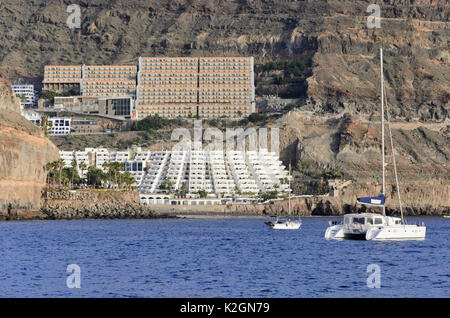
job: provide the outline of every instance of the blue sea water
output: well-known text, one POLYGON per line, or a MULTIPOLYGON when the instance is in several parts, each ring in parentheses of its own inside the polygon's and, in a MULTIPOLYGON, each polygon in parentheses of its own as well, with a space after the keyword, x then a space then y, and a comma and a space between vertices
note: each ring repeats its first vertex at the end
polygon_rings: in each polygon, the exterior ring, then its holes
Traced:
POLYGON ((450 297, 450 219, 429 218, 409 218, 409 223, 425 222, 427 226, 427 237, 425 241, 389 242, 343 241, 326 241, 323 236, 329 220, 339 220, 335 218, 303 218, 302 229, 295 231, 278 231, 269 229, 261 218, 209 219, 113 220, 35 221, 0 222, 0 297, 7 297, 450 297), (80 266, 81 288, 68 288, 66 282, 69 273, 65 270, 70 263, 80 266), (369 288, 366 283, 370 274, 366 267, 374 263, 380 267, 380 288, 369 288))

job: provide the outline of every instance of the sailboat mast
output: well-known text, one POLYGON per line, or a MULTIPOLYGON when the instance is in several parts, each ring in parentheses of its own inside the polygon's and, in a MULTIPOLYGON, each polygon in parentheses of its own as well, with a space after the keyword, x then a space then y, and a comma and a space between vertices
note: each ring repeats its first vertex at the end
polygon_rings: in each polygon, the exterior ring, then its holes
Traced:
POLYGON ((289 164, 289 191, 288 208, 288 215, 290 215, 291 209, 291 204, 290 200, 291 196, 291 164, 289 164))
MULTIPOLYGON (((382 143, 382 193, 384 197, 385 195, 385 153, 384 122, 384 88, 383 67, 383 52, 381 47, 380 49, 380 54, 381 76, 381 121, 382 143)), ((385 204, 383 204, 383 216, 385 216, 385 204)))

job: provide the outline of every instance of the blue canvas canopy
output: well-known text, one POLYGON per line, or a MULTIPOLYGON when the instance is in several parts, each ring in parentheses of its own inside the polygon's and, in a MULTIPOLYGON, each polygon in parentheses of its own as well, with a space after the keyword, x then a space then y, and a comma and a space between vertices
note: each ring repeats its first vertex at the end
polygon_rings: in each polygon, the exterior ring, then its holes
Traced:
POLYGON ((384 206, 385 200, 385 196, 382 194, 378 195, 380 196, 372 197, 365 197, 357 198, 357 202, 362 204, 380 206, 384 206))

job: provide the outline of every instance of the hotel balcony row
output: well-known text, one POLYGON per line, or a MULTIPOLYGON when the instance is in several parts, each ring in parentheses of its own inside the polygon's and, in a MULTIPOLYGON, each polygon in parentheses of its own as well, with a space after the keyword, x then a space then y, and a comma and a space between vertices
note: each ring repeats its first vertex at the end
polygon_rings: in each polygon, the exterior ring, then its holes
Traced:
POLYGON ((142 70, 146 70, 154 68, 163 66, 168 67, 189 68, 208 67, 220 67, 243 68, 247 67, 253 64, 253 59, 250 57, 202 57, 198 58, 194 57, 142 57, 139 59, 142 70))
POLYGON ((161 117, 171 118, 186 117, 192 117, 197 115, 203 118, 209 118, 226 117, 239 118, 251 114, 252 110, 252 104, 220 105, 213 105, 207 104, 198 106, 196 105, 188 105, 184 104, 180 105, 176 104, 175 105, 171 104, 172 105, 163 104, 165 105, 139 105, 137 109, 138 118, 143 118, 148 116, 157 114, 161 117))

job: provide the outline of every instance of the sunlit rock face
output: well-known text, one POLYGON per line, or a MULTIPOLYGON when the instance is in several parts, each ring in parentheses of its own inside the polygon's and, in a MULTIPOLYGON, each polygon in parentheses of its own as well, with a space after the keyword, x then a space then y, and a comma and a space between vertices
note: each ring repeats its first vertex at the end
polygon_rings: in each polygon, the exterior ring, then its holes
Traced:
POLYGON ((20 115, 20 105, 11 89, 10 85, 5 79, 0 79, 0 213, 7 213, 9 209, 23 209, 36 210, 40 208, 41 198, 41 191, 45 185, 46 177, 45 165, 49 162, 57 160, 59 157, 58 149, 46 138, 41 130, 33 124, 20 115))
POLYGON ((0 75, 9 79, 26 78, 37 83, 42 80, 43 66, 50 64, 136 64, 138 56, 254 56, 257 65, 278 57, 301 55, 312 59, 312 68, 307 81, 308 108, 329 113, 346 111, 356 114, 370 114, 379 101, 379 46, 384 48, 387 97, 393 116, 401 118, 419 118, 426 121, 441 121, 449 116, 449 54, 448 47, 450 10, 448 0, 392 0, 380 2, 380 28, 368 28, 367 19, 373 13, 366 11, 372 2, 356 0, 314 0, 296 1, 274 0, 200 0, 196 1, 178 0, 122 0, 114 1, 92 0, 81 4, 81 29, 69 28, 67 5, 59 0, 35 0, 31 6, 28 0, 1 1, 0 10, 0 75))

